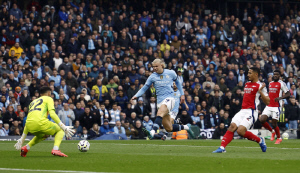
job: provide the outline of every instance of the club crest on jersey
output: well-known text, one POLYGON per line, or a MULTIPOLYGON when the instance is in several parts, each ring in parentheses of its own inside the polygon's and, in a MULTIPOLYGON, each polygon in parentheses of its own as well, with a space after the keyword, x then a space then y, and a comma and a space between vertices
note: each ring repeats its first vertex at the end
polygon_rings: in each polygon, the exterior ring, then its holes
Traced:
POLYGON ((160 79, 163 79, 163 76, 161 74, 160 79))

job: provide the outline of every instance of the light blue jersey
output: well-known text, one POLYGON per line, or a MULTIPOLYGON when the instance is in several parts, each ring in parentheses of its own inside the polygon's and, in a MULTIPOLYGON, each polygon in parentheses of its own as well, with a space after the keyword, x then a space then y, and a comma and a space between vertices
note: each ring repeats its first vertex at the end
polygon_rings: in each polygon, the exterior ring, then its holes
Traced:
POLYGON ((178 113, 179 112, 180 100, 181 95, 179 90, 177 89, 178 90, 174 92, 175 104, 174 109, 173 107, 172 112, 178 113))
POLYGON ((162 102, 165 99, 169 97, 175 98, 174 97, 174 91, 172 87, 173 85, 174 80, 180 92, 180 96, 183 95, 184 95, 182 87, 182 85, 179 80, 178 81, 177 74, 172 70, 164 69, 163 73, 159 74, 155 72, 150 75, 147 80, 144 86, 136 93, 135 97, 139 97, 143 95, 152 84, 153 82, 157 97, 157 102, 158 104, 162 102))

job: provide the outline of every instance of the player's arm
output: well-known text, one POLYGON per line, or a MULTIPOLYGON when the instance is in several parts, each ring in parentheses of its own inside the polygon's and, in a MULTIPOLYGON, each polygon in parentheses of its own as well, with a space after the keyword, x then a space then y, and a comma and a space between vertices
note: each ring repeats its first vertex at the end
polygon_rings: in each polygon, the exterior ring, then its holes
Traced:
POLYGON ((18 139, 16 144, 13 146, 18 150, 20 150, 27 136, 28 132, 26 125, 25 125, 23 133, 20 139, 18 139))
POLYGON ((145 83, 145 85, 130 99, 133 100, 134 100, 143 95, 148 89, 152 84, 153 82, 152 81, 152 77, 150 76, 145 83))
POLYGON ((181 95, 180 102, 180 103, 184 103, 185 102, 185 98, 183 90, 182 85, 179 80, 177 75, 174 71, 176 78, 175 79, 175 83, 181 95))
POLYGON ((277 102, 280 100, 284 99, 289 98, 291 94, 286 85, 284 82, 281 82, 281 89, 283 92, 284 94, 285 92, 284 96, 276 98, 275 99, 276 103, 277 102))
POLYGON ((69 138, 73 136, 75 132, 76 131, 72 130, 73 126, 65 126, 61 121, 58 116, 55 112, 54 103, 52 98, 49 98, 47 101, 47 106, 50 116, 54 122, 58 124, 63 131, 65 132, 66 136, 67 137, 69 138))
POLYGON ((287 91, 284 95, 284 96, 276 98, 275 99, 276 102, 280 101, 280 100, 289 98, 291 95, 290 91, 287 91))
POLYGON ((264 83, 263 83, 260 88, 259 91, 262 101, 267 105, 269 105, 270 101, 270 97, 269 99, 266 88, 266 84, 264 83))

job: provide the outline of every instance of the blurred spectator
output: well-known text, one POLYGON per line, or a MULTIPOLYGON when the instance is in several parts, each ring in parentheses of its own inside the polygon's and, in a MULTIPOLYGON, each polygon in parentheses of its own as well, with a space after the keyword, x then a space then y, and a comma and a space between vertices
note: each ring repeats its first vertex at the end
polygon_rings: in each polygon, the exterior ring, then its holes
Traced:
POLYGON ((300 123, 300 110, 298 105, 297 105, 295 97, 291 97, 290 100, 290 104, 289 102, 287 106, 286 104, 285 111, 286 122, 287 120, 289 124, 289 129, 294 129, 292 130, 298 129, 298 123, 300 123))
POLYGON ((86 139, 94 139, 100 136, 99 128, 97 123, 96 123, 94 124, 93 125, 93 126, 91 130, 89 132, 88 138, 86 139))
POLYGON ((224 136, 227 130, 227 129, 224 124, 225 123, 220 123, 220 126, 217 128, 215 130, 212 138, 215 139, 220 139, 221 136, 224 136))
POLYGON ((103 124, 100 128, 100 134, 102 135, 106 134, 110 134, 114 133, 114 129, 111 127, 110 128, 109 121, 108 119, 104 119, 103 122, 103 124))
POLYGON ((131 139, 145 139, 146 136, 145 135, 143 131, 142 130, 142 124, 140 120, 136 120, 138 121, 135 121, 134 126, 133 124, 134 130, 132 129, 134 133, 133 134, 131 139))
POLYGON ((0 120, 0 136, 8 136, 7 132, 6 131, 3 126, 3 122, 4 121, 0 120))
POLYGON ((61 110, 58 112, 58 116, 62 123, 66 125, 67 126, 73 126, 73 123, 71 123, 75 120, 75 116, 73 110, 70 109, 68 103, 65 103, 63 107, 63 110, 61 110))
POLYGON ((121 126, 121 122, 120 121, 116 121, 116 126, 114 128, 114 133, 117 134, 125 134, 123 135, 127 134, 125 132, 125 128, 121 126))
POLYGON ((149 116, 145 116, 143 121, 143 125, 146 129, 150 131, 151 130, 153 125, 153 121, 149 119, 149 116))

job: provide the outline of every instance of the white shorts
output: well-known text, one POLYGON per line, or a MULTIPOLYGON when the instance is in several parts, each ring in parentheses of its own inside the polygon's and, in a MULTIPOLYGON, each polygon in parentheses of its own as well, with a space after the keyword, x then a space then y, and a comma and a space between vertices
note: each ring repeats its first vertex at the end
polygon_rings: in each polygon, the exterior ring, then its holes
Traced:
POLYGON ((169 97, 165 99, 163 101, 157 105, 158 109, 159 109, 162 104, 163 106, 163 104, 167 106, 168 111, 171 112, 172 108, 173 109, 175 105, 175 98, 169 97))
POLYGON ((169 112, 170 117, 174 120, 176 119, 178 112, 170 111, 172 112, 169 112))
POLYGON ((272 117, 272 119, 274 119, 278 121, 280 116, 281 110, 281 108, 279 107, 269 107, 267 105, 263 111, 262 115, 267 115, 268 117, 272 117))
POLYGON ((257 110, 247 109, 242 109, 233 117, 232 122, 233 124, 234 122, 237 126, 238 128, 241 125, 247 128, 247 130, 251 129, 254 125, 254 124, 256 121, 258 117, 258 112, 257 110))

